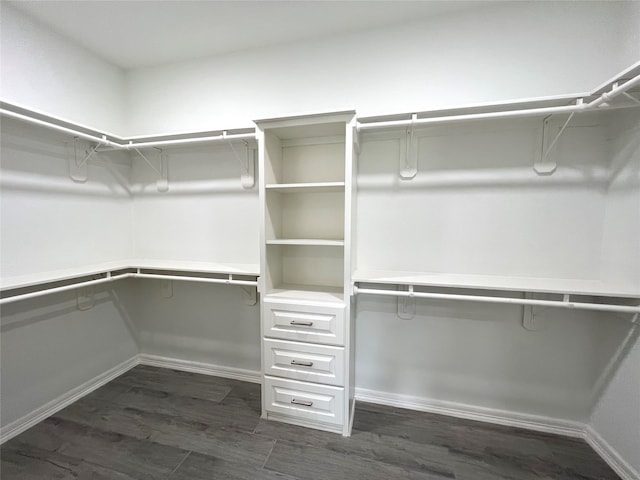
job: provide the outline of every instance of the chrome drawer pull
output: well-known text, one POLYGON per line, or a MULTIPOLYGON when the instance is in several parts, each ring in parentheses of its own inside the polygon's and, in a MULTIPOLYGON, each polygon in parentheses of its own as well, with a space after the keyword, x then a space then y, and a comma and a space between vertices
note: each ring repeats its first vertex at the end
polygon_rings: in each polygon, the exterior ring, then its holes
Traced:
POLYGON ((300 405, 310 407, 314 404, 313 403, 312 401, 300 401, 293 398, 292 400, 291 398, 291 403, 296 405, 300 405))
POLYGON ((313 362, 308 362, 300 361, 293 359, 295 360, 291 360, 291 365, 303 366, 307 367, 311 367, 313 366, 313 362))
POLYGON ((290 323, 290 325, 297 326, 309 326, 309 327, 313 325, 313 322, 304 322, 293 320, 290 323))

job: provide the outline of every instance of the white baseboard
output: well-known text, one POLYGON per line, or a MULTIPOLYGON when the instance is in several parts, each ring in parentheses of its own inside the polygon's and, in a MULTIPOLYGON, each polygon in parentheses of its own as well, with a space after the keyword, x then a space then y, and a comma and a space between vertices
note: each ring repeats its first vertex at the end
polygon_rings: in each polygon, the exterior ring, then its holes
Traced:
POLYGON ((139 360, 139 364, 202 374, 232 379, 254 383, 262 383, 262 376, 260 372, 217 365, 199 362, 178 359, 160 356, 144 354, 138 355, 139 360))
POLYGON ((619 454, 598 432, 589 425, 585 427, 584 438, 587 442, 610 467, 620 476, 622 480, 640 480, 640 473, 623 459, 619 454))
POLYGON ((137 355, 114 367, 60 396, 31 412, 5 426, 0 429, 0 444, 1 444, 16 436, 50 416, 54 414, 114 379, 139 364, 137 355))
POLYGON ((513 427, 573 437, 582 438, 585 427, 584 423, 550 417, 540 416, 505 410, 494 409, 459 403, 371 390, 356 387, 356 399, 360 401, 438 414, 513 427))

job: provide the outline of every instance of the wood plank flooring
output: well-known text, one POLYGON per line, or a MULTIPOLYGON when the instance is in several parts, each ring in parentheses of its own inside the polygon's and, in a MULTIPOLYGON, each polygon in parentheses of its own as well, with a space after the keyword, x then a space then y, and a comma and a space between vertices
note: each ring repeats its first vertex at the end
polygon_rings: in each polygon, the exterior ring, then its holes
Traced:
POLYGON ((436 415, 362 403, 357 404, 353 435, 349 438, 260 419, 260 386, 233 380, 143 366, 139 366, 6 443, 1 448, 1 480, 24 479, 67 479, 266 480, 391 480, 395 479, 436 480, 611 480, 619 478, 584 441, 436 415))

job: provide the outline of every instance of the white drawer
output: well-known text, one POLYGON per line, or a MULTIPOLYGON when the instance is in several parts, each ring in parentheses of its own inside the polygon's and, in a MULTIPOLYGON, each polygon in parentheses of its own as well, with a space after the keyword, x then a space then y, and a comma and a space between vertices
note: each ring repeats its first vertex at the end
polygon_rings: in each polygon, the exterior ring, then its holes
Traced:
POLYGON ((343 345, 344 341, 344 316, 345 308, 332 306, 296 304, 270 302, 265 300, 263 304, 263 321, 264 335, 270 337, 324 344, 343 345))
POLYGON ((279 340, 265 339, 263 352, 264 358, 264 370, 266 374, 301 380, 340 386, 344 385, 344 347, 318 345, 279 340))
POLYGON ((334 425, 342 425, 344 418, 344 388, 314 384, 265 376, 265 411, 277 414, 319 423, 334 425))

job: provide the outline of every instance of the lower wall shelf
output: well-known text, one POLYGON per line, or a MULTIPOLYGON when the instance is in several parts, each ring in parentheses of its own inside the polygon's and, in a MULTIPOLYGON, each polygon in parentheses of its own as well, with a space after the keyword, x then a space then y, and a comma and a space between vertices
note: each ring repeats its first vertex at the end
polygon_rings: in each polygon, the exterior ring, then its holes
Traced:
POLYGON ((148 261, 140 264, 116 264, 108 265, 112 268, 98 270, 90 267, 83 271, 77 270, 74 276, 67 272, 59 276, 49 275, 41 275, 39 281, 32 280, 26 283, 15 283, 3 288, 0 304, 5 304, 60 292, 82 288, 129 278, 139 278, 196 282, 248 286, 257 286, 258 273, 236 269, 200 270, 194 270, 192 263, 181 264, 177 262, 171 262, 167 264, 155 263, 153 267, 148 261), (183 269, 174 268, 181 265, 187 267, 183 269))

